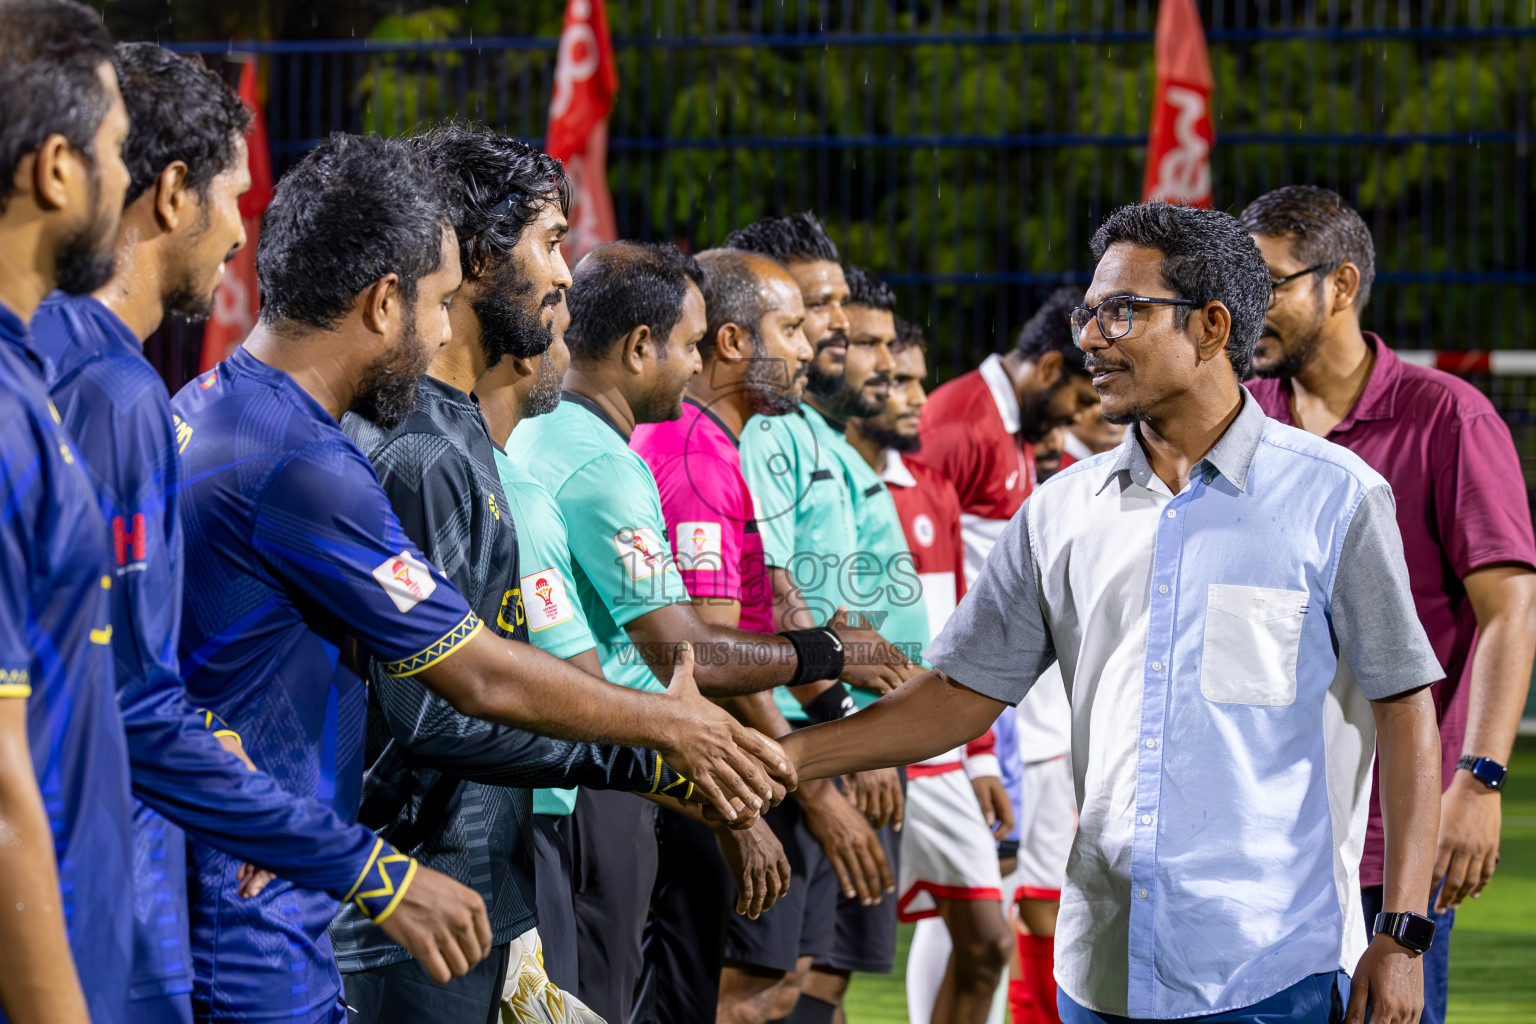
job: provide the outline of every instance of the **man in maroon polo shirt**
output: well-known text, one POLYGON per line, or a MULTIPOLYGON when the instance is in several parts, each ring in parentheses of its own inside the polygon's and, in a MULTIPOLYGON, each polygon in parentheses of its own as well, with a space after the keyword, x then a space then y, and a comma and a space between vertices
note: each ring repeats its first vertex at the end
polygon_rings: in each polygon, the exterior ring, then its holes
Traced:
MULTIPOLYGON (((1525 482, 1510 432, 1486 397, 1459 377, 1402 362, 1380 337, 1359 328, 1374 274, 1373 241, 1361 217, 1334 192, 1313 186, 1288 186, 1258 197, 1241 215, 1270 269, 1273 288, 1265 327, 1252 361, 1259 379, 1248 385, 1267 415, 1350 448, 1387 479, 1393 490, 1417 612, 1447 676, 1434 687, 1441 738, 1444 792, 1435 872, 1437 940, 1426 955, 1424 1024, 1442 1024, 1445 1015, 1449 941, 1455 909, 1465 897, 1479 895, 1497 864, 1501 813, 1499 789, 1530 683, 1536 632, 1536 554, 1525 482)), ((1361 872, 1368 929, 1380 909, 1383 855, 1381 815, 1374 791, 1361 872)))

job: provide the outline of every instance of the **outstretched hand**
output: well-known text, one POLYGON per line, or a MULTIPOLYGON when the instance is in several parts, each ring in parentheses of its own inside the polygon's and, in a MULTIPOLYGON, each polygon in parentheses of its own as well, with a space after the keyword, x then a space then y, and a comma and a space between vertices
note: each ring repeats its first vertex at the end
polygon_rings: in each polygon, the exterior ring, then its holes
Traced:
POLYGON ((872 629, 850 626, 847 606, 840 606, 827 624, 843 645, 845 661, 843 672, 839 678, 844 683, 882 695, 890 692, 921 670, 897 647, 887 641, 872 629))
POLYGON ((701 695, 693 678, 694 661, 690 644, 680 643, 670 684, 663 698, 670 703, 673 720, 664 742, 656 745, 666 762, 692 782, 704 800, 725 822, 735 823, 744 818, 751 819, 782 800, 797 783, 797 775, 787 755, 776 742, 736 721, 731 715, 701 695))

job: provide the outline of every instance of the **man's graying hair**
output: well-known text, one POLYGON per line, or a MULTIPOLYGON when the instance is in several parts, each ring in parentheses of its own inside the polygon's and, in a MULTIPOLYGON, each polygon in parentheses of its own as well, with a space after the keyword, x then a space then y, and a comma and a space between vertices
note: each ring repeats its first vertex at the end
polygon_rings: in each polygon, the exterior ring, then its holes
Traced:
MULTIPOLYGON (((1227 356, 1239 380, 1246 378, 1250 368, 1252 353, 1263 327, 1270 292, 1269 273, 1256 244, 1235 217, 1220 211, 1155 202, 1123 206, 1109 214, 1090 242, 1091 253, 1097 262, 1114 243, 1129 243, 1162 252, 1161 275, 1164 284, 1177 297, 1191 300, 1197 308, 1219 300, 1231 314, 1231 326, 1226 345, 1227 356)), ((1190 307, 1174 307, 1175 324, 1181 329, 1186 325, 1190 307)))
POLYGON ((1353 263, 1360 271, 1360 281, 1354 304, 1357 310, 1363 310, 1368 302, 1374 278, 1374 244, 1369 230, 1362 218, 1338 193, 1322 187, 1306 185, 1293 185, 1274 190, 1257 198, 1246 207, 1240 216, 1243 228, 1251 234, 1269 237, 1282 237, 1291 239, 1293 256, 1305 266, 1323 265, 1330 271, 1346 262, 1353 263))
POLYGON ((734 323, 751 333, 755 344, 758 340, 758 325, 772 307, 772 303, 766 295, 756 269, 765 261, 778 265, 768 257, 735 249, 713 249, 699 254, 696 261, 703 270, 702 292, 706 307, 707 327, 698 349, 703 360, 714 356, 718 332, 726 323, 734 323))

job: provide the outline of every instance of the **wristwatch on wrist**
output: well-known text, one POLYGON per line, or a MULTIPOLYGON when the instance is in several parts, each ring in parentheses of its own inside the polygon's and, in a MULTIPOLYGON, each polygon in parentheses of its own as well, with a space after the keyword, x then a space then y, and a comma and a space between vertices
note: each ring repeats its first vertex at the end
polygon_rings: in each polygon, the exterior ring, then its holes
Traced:
POLYGON ((1476 779, 1491 789, 1497 790, 1501 788, 1507 773, 1507 767, 1487 757, 1475 757, 1471 755, 1462 755, 1456 765, 1457 769, 1465 769, 1476 779))
POLYGON ((1434 921, 1425 916, 1409 912, 1389 913, 1382 912, 1377 915, 1374 925, 1374 933, 1387 935, 1412 952, 1422 954, 1430 948, 1436 929, 1434 921))

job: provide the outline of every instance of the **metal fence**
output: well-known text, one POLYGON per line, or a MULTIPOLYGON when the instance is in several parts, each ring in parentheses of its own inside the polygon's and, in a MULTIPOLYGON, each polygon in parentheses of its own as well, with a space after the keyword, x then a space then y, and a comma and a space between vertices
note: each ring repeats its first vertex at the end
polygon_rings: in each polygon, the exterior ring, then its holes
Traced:
MULTIPOLYGON (((1108 209, 1139 198, 1151 91, 1155 5, 1145 0, 915 2, 621 0, 610 5, 621 90, 610 126, 610 177, 621 234, 703 249, 754 217, 814 207, 848 256, 896 285, 905 313, 927 326, 940 379, 964 370, 1006 343, 1046 289, 1062 281, 1087 281, 1089 234, 1108 209)), ((1215 205, 1235 212, 1266 189, 1298 181, 1332 186, 1362 209, 1378 240, 1378 284, 1365 320, 1398 347, 1447 349, 1536 348, 1530 293, 1536 279, 1532 255, 1532 68, 1536 68, 1536 9, 1518 0, 1454 3, 1372 0, 1333 4, 1269 1, 1201 3, 1216 81, 1215 205)), ((266 64, 268 126, 278 172, 332 130, 403 133, 421 121, 451 116, 477 117, 535 143, 543 137, 556 45, 553 36, 414 41, 354 40, 173 45, 217 63, 233 52, 256 52, 266 64)), ((1522 382, 1519 408, 1505 407, 1534 458, 1533 409, 1522 382)))

